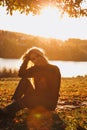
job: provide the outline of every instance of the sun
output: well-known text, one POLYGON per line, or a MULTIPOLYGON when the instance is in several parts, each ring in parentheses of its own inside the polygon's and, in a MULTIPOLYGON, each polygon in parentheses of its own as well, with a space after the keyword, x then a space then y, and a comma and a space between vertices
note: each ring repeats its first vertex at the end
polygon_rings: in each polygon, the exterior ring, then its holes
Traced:
POLYGON ((47 6, 42 9, 40 15, 36 15, 28 14, 30 15, 23 14, 19 14, 21 13, 17 11, 16 10, 12 16, 8 15, 6 15, 6 8, 2 7, 2 8, 0 7, 1 12, 2 12, 0 16, 0 28, 1 30, 5 30, 15 32, 23 33, 31 35, 40 36, 46 37, 59 39, 64 41, 70 38, 74 38, 87 39, 87 28, 86 30, 87 19, 85 18, 80 18, 74 19, 76 18, 70 18, 66 15, 65 14, 62 18, 60 10, 58 10, 58 8, 51 6, 47 6))
POLYGON ((46 18, 49 18, 47 17, 52 18, 57 18, 59 13, 59 11, 56 7, 46 6, 48 7, 44 7, 41 11, 41 15, 46 18))
POLYGON ((41 11, 41 13, 38 17, 37 15, 35 19, 37 28, 37 34, 45 37, 52 37, 56 36, 56 28, 60 28, 60 25, 58 24, 60 19, 59 12, 57 8, 52 7, 48 6, 50 7, 44 7, 41 11))
POLYGON ((61 14, 59 10, 58 9, 58 8, 51 6, 47 6, 42 9, 40 14, 39 15, 35 15, 29 14, 30 15, 21 14, 18 12, 14 12, 14 14, 12 16, 8 15, 4 16, 4 12, 5 13, 4 11, 2 17, 1 15, 0 25, 2 25, 2 28, 1 29, 7 30, 15 32, 19 32, 32 35, 36 36, 40 36, 48 38, 54 38, 62 40, 65 40, 66 39, 66 35, 62 33, 65 32, 64 29, 65 28, 62 23, 61 18, 61 14))
MULTIPOLYGON (((23 25, 21 29, 26 33, 31 34, 37 36, 41 36, 49 38, 52 38, 57 37, 58 33, 57 30, 60 30, 60 23, 61 19, 60 17, 59 10, 57 8, 48 6, 49 7, 44 7, 41 11, 40 15, 36 15, 34 16, 30 15, 27 17, 26 24, 24 26, 23 25)), ((24 19, 26 19, 25 17, 24 19)))

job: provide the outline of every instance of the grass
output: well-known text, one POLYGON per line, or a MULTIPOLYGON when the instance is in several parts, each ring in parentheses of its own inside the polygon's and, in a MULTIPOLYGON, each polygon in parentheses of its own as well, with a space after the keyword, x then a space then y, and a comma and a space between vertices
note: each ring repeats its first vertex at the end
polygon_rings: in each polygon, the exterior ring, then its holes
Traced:
MULTIPOLYGON (((62 78, 61 83, 60 95, 59 102, 61 103, 62 109, 58 108, 56 110, 56 114, 45 112, 47 111, 43 112, 46 113, 46 117, 45 114, 42 119, 41 115, 43 115, 43 113, 38 114, 38 113, 35 114, 36 111, 34 110, 32 115, 34 115, 34 117, 31 116, 31 114, 27 115, 30 112, 26 110, 24 110, 20 111, 16 116, 12 122, 7 121, 2 123, 2 127, 0 130, 20 130, 18 129, 24 130, 28 129, 28 130, 32 130, 34 129, 29 129, 31 127, 32 128, 32 127, 31 123, 38 130, 58 130, 59 128, 59 123, 58 125, 60 119, 57 118, 60 117, 63 123, 64 122, 66 125, 66 130, 87 130, 87 105, 80 105, 84 102, 87 102, 87 76, 83 76, 85 77, 67 78, 62 78), (73 108, 69 107, 70 108, 63 107, 66 105, 75 106, 77 107, 73 108), (27 123, 29 127, 27 128, 25 121, 27 123), (50 126, 50 124, 52 124, 51 128, 49 128, 50 126), (4 124, 5 122, 5 126, 4 124)), ((1 78, 0 81, 0 108, 2 108, 4 107, 11 102, 11 98, 19 81, 19 79, 17 78, 1 78)))

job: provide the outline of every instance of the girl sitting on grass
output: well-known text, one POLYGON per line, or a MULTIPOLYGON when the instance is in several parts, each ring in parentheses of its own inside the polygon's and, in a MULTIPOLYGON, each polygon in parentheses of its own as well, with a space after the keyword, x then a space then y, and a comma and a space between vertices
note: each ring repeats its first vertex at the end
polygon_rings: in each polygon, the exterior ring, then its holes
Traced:
POLYGON ((59 95, 60 85, 61 80, 61 76, 60 71, 58 67, 49 63, 44 53, 41 48, 33 47, 34 48, 30 48, 23 56, 23 62, 21 66, 18 74, 21 79, 19 82, 19 83, 12 98, 13 102, 4 108, 0 110, 0 115, 3 116, 9 116, 14 117, 16 113, 17 112, 22 109, 25 108, 33 109, 40 106, 50 111, 52 111, 56 108, 59 95), (32 61, 33 65, 28 67, 28 64, 31 64, 32 61))

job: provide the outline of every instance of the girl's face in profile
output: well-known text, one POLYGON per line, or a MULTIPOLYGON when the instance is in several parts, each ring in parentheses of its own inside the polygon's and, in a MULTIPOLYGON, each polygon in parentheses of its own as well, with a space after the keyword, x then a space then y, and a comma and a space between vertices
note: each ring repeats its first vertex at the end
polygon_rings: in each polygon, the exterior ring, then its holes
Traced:
POLYGON ((45 64, 44 59, 43 57, 35 53, 31 53, 30 55, 30 59, 34 64, 38 66, 43 65, 45 64))

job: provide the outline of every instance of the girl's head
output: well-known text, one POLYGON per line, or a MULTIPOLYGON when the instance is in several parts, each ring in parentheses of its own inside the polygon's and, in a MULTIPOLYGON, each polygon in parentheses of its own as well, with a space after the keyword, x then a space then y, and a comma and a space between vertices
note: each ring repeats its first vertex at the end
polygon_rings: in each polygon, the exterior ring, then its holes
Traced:
POLYGON ((27 59, 32 61, 35 65, 43 65, 48 63, 48 61, 46 57, 45 58, 45 53, 44 52, 41 48, 35 47, 33 47, 29 49, 25 54, 23 58, 23 59, 27 59))

